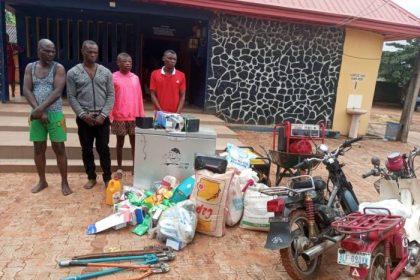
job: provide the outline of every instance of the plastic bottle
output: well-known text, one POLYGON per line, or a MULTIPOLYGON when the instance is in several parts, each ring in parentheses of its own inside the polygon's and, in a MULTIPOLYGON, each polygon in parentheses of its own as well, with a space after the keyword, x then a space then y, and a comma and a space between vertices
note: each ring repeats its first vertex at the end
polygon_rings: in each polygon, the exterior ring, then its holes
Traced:
POLYGON ((120 173, 118 171, 114 176, 114 178, 110 180, 106 189, 106 198, 105 203, 111 206, 116 203, 117 203, 120 196, 122 190, 122 186, 121 182, 122 174, 118 174, 120 173))

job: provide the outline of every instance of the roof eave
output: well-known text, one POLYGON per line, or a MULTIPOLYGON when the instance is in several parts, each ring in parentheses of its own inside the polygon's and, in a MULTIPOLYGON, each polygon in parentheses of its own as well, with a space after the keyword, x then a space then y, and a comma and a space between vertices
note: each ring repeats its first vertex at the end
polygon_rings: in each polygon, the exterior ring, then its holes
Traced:
POLYGON ((351 27, 378 33, 384 36, 385 41, 393 40, 410 39, 420 37, 420 27, 410 26, 364 19, 353 19, 349 16, 331 14, 314 11, 281 8, 270 6, 256 5, 233 3, 230 1, 198 0, 156 0, 159 2, 169 4, 183 5, 187 6, 217 10, 226 11, 234 13, 238 13, 268 18, 309 22, 319 24, 327 24, 334 25, 338 27, 351 27))
POLYGON ((415 27, 403 25, 391 24, 387 24, 382 22, 378 22, 370 20, 357 20, 346 26, 350 27, 369 31, 381 34, 384 36, 384 40, 386 41, 401 40, 405 40, 420 37, 420 27, 415 27))

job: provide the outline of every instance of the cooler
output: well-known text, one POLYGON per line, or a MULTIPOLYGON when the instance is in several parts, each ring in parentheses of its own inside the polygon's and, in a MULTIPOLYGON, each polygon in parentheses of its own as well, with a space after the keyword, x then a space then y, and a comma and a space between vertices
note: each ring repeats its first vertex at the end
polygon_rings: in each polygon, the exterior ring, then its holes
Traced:
POLYGON ((163 129, 146 129, 136 128, 133 185, 138 188, 145 189, 150 189, 155 181, 160 181, 165 175, 170 175, 174 176, 181 181, 194 174, 194 159, 196 153, 214 155, 216 150, 216 133, 213 129, 201 126, 199 132, 173 133, 168 132, 163 129))

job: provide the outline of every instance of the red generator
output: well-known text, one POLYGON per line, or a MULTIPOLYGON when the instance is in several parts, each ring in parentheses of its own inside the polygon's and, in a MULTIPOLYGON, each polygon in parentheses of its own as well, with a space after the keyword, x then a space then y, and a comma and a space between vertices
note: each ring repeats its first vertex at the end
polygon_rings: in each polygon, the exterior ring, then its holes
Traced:
MULTIPOLYGON (((269 151, 272 162, 277 165, 276 180, 276 185, 278 185, 283 177, 288 176, 295 176, 301 174, 301 170, 294 170, 294 166, 306 158, 318 156, 315 151, 316 147, 314 146, 325 142, 324 141, 325 137, 325 127, 322 123, 317 125, 307 124, 293 124, 287 121, 283 123, 275 125, 273 131, 273 141, 272 150, 269 151)), ((311 166, 305 171, 308 173, 317 166, 311 166)))

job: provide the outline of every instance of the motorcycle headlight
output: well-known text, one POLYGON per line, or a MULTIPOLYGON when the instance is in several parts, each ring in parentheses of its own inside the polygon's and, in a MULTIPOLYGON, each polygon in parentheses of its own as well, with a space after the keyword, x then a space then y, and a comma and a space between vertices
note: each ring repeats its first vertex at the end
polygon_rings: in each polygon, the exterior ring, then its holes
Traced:
POLYGON ((313 190, 309 192, 309 194, 312 199, 316 199, 318 196, 318 195, 317 191, 313 190))
POLYGON ((328 152, 328 148, 329 149, 327 145, 325 144, 320 144, 317 149, 319 149, 317 150, 325 154, 329 153, 328 152))

